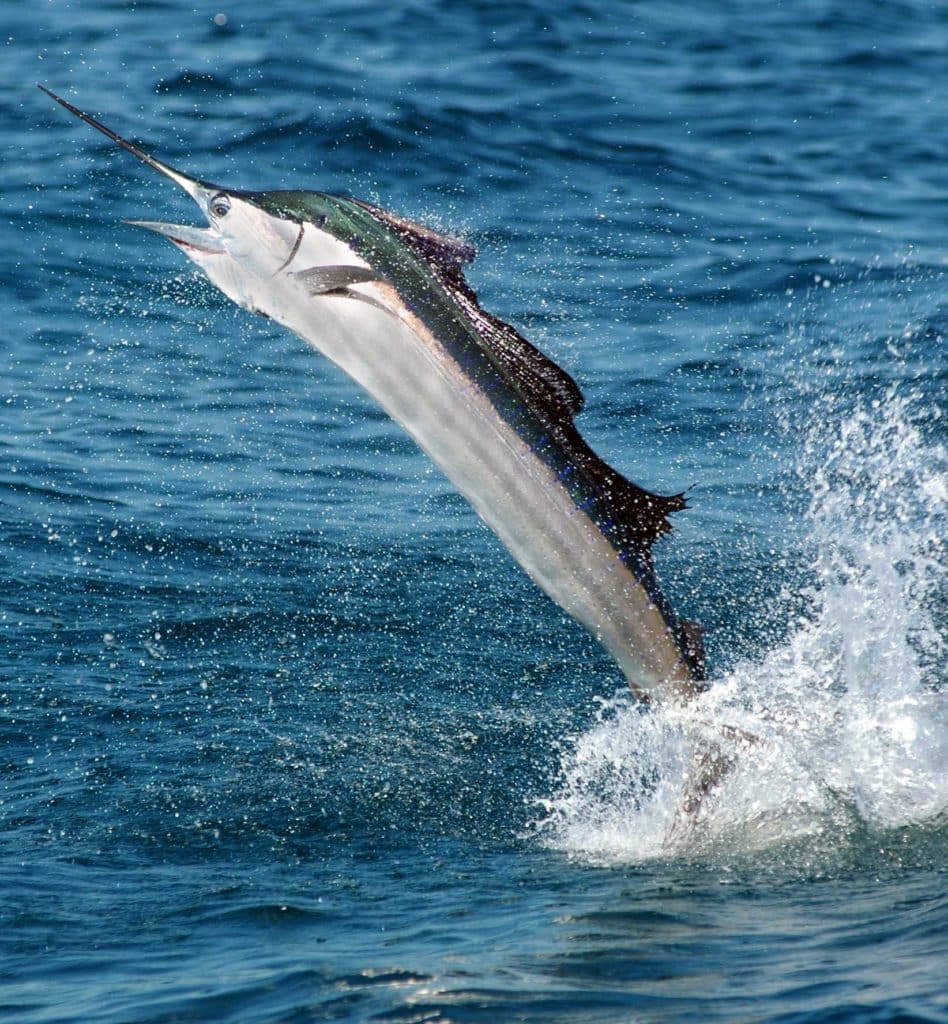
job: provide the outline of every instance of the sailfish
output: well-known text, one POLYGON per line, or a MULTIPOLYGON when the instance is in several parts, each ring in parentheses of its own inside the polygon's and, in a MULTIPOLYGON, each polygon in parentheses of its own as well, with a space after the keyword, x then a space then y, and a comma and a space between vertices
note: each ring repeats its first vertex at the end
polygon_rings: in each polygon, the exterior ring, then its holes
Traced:
MULTIPOLYGON (((676 614, 660 585, 652 557, 652 544, 670 529, 669 515, 686 507, 684 494, 658 495, 631 482, 596 454, 575 426, 585 399, 574 379, 511 326, 483 308, 463 272, 477 254, 468 242, 433 230, 360 199, 310 190, 246 191, 222 187, 194 178, 151 156, 63 98, 40 86, 52 99, 180 187, 194 200, 207 222, 206 227, 131 220, 171 240, 231 301, 288 328, 359 383, 430 457, 536 584, 569 615, 584 625, 617 662, 636 697, 655 704, 684 705, 707 687, 700 629, 676 614)), ((697 790, 706 790, 718 770, 698 772, 697 790)))

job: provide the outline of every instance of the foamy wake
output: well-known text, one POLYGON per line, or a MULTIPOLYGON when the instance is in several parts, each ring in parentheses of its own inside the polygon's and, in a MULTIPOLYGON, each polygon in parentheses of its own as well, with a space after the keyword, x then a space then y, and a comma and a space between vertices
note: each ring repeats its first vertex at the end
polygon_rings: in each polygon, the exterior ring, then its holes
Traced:
POLYGON ((739 664, 686 713, 644 713, 623 695, 603 703, 594 726, 565 745, 556 791, 548 798, 538 832, 546 843, 595 862, 634 861, 678 853, 700 855, 711 850, 745 852, 811 835, 842 842, 852 829, 884 830, 943 819, 948 809, 948 688, 945 684, 946 551, 944 544, 948 487, 948 450, 925 436, 917 423, 941 413, 902 396, 893 388, 884 400, 840 415, 829 400, 816 416, 800 460, 800 475, 813 495, 806 523, 815 570, 807 615, 789 624, 789 639, 761 661, 739 664), (702 807, 695 826, 671 851, 667 843, 696 737, 717 738, 722 722, 758 736, 761 742, 731 750, 737 764, 723 785, 702 807))

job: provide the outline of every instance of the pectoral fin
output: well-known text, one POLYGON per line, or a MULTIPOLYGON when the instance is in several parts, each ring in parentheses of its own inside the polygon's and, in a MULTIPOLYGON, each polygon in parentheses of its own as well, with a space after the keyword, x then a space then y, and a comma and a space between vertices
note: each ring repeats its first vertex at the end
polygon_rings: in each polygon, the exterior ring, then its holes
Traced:
POLYGON ((312 295, 324 295, 342 292, 351 285, 373 282, 382 282, 387 280, 384 276, 369 268, 351 265, 323 265, 296 272, 292 276, 298 279, 312 295))

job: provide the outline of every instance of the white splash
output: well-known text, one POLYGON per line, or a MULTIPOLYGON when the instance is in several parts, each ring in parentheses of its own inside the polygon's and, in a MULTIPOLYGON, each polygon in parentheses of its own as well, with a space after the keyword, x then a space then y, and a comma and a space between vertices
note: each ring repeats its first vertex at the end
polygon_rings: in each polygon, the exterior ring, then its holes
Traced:
POLYGON ((798 468, 813 497, 805 520, 816 574, 808 593, 810 612, 789 625, 789 638, 760 662, 739 664, 684 714, 643 713, 623 696, 604 702, 595 725, 564 748, 557 790, 549 797, 537 832, 549 845, 594 862, 625 862, 669 856, 668 837, 696 736, 716 737, 723 723, 760 737, 760 743, 731 750, 737 764, 719 790, 702 806, 696 829, 673 852, 699 856, 714 851, 746 852, 811 835, 841 843, 852 828, 882 830, 935 821, 948 812, 948 688, 946 684, 944 623, 946 598, 946 523, 948 508, 948 450, 918 429, 919 417, 938 418, 940 411, 905 398, 893 387, 884 399, 842 414, 829 399, 817 410, 798 468))

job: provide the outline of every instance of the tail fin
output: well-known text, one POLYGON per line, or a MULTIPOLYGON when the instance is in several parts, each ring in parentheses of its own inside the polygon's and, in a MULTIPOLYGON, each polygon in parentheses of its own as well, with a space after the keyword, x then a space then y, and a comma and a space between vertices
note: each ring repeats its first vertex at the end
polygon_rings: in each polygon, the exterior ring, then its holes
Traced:
POLYGON ((664 848, 671 850, 685 845, 694 832, 698 816, 705 799, 719 787, 737 764, 740 749, 757 745, 761 742, 760 738, 739 728, 721 723, 704 723, 705 729, 717 732, 719 737, 701 735, 697 740, 673 820, 665 839, 664 848))

